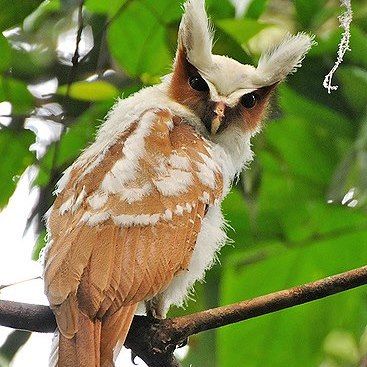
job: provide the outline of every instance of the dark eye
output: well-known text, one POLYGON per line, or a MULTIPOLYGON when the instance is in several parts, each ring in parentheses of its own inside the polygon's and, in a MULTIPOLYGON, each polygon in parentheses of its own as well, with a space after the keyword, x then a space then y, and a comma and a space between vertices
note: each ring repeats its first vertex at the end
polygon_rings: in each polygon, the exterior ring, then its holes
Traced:
POLYGON ((256 104, 257 102, 257 98, 256 94, 252 93, 250 93, 243 95, 241 98, 241 103, 245 108, 249 109, 253 108, 256 104))
POLYGON ((195 76, 189 78, 189 85, 194 89, 198 91, 209 91, 209 89, 208 85, 205 81, 201 76, 195 76))

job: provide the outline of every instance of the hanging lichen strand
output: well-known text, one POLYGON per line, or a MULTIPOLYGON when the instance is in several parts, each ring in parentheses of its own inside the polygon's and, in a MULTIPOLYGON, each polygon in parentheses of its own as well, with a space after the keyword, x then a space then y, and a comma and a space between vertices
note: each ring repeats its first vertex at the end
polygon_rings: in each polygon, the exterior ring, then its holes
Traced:
POLYGON ((331 93, 331 90, 337 90, 338 86, 337 85, 333 86, 332 83, 332 79, 333 75, 339 66, 342 62, 346 51, 350 51, 350 25, 352 21, 352 15, 351 0, 341 0, 341 6, 344 6, 346 10, 342 15, 338 17, 341 26, 344 30, 343 35, 342 33, 342 38, 338 46, 337 59, 333 67, 330 71, 325 77, 323 82, 323 86, 327 89, 329 94, 331 93))

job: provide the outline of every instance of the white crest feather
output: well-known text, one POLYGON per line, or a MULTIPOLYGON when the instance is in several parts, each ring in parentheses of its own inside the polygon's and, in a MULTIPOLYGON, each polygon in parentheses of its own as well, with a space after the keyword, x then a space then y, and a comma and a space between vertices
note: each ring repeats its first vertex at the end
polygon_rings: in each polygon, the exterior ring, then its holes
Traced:
POLYGON ((304 33, 298 33, 297 35, 293 36, 289 34, 285 37, 281 43, 274 48, 269 50, 261 56, 257 68, 257 76, 260 82, 261 79, 263 85, 269 85, 281 81, 289 74, 296 71, 297 68, 301 66, 301 63, 306 54, 314 43, 313 40, 315 38, 304 33))
POLYGON ((212 55, 213 31, 210 25, 205 9, 205 0, 189 0, 184 5, 184 11, 185 11, 180 24, 178 37, 179 47, 183 47, 189 62, 199 69, 207 67, 212 64, 212 55))

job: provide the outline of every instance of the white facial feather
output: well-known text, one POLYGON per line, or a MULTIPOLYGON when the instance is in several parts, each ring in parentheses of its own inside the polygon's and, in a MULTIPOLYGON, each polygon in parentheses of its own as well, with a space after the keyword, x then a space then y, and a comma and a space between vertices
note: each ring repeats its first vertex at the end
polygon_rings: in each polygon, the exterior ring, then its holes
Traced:
POLYGON ((212 52, 213 34, 205 9, 205 0, 190 0, 185 3, 184 8, 185 12, 180 25, 178 38, 179 46, 184 48, 188 60, 199 69, 204 69, 212 64, 212 52))
POLYGON ((212 99, 218 101, 224 99, 229 106, 237 104, 240 96, 261 87, 271 85, 284 79, 289 74, 296 71, 306 54, 314 43, 312 37, 304 33, 299 33, 295 36, 287 35, 278 45, 264 53, 260 58, 257 68, 250 65, 244 65, 228 57, 217 55, 212 55, 213 33, 206 13, 204 0, 188 0, 183 7, 185 11, 180 25, 178 43, 179 43, 178 52, 183 48, 190 63, 196 67, 204 79, 208 82, 212 99))
POLYGON ((256 71, 256 75, 258 79, 258 83, 261 85, 270 85, 285 79, 288 74, 295 72, 297 68, 301 66, 301 62, 314 43, 314 37, 308 35, 304 33, 299 33, 294 36, 288 34, 279 45, 269 50, 261 56, 256 71))

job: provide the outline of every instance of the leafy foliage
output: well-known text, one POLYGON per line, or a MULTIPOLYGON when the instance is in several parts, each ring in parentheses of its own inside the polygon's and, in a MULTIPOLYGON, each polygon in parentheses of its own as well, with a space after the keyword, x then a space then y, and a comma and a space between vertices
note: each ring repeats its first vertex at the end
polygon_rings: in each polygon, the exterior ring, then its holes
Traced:
POLYGON ((3 206, 14 189, 17 181, 26 168, 33 163, 33 154, 29 151, 29 147, 32 141, 32 134, 26 130, 19 133, 15 133, 10 130, 0 132, 0 154, 2 157, 2 163, 0 166, 0 174, 2 178, 0 182, 0 205, 3 206))
MULTIPOLYGON (((207 0, 207 6, 217 30, 214 52, 231 56, 242 62, 256 63, 260 50, 269 39, 273 43, 289 30, 315 33, 318 46, 312 48, 301 69, 278 89, 273 109, 261 134, 254 139, 255 160, 223 203, 224 214, 235 230, 228 230, 234 245, 222 249, 221 264, 210 272, 206 282, 196 287, 197 303, 189 302, 187 313, 256 296, 319 278, 365 264, 367 245, 367 121, 366 6, 362 0, 353 0, 354 18, 351 31, 351 50, 336 75, 339 89, 329 96, 322 86, 323 79, 333 64, 341 33, 336 18, 341 10, 337 1, 301 0, 289 2, 258 0, 250 1, 244 15, 235 16, 235 9, 229 1, 207 0)), ((175 49, 177 29, 181 11, 178 3, 167 0, 84 0, 83 27, 91 27, 92 36, 83 31, 78 66, 70 66, 76 40, 71 38, 66 50, 60 46, 70 30, 77 31, 78 2, 73 0, 27 1, 1 1, 0 28, 13 30, 0 37, 0 102, 7 101, 12 105, 10 121, 0 126, 0 151, 2 155, 0 190, 0 205, 4 206, 14 190, 16 179, 32 163, 40 169, 35 184, 41 187, 41 195, 35 212, 40 218, 52 203, 51 192, 61 173, 93 138, 97 127, 119 94, 127 96, 143 86, 157 82, 160 76, 169 72, 175 49), (45 144, 46 153, 37 160, 28 149, 34 140, 32 133, 24 129, 24 123, 29 116, 38 119, 36 124, 62 124, 63 132, 59 141, 51 140, 45 144), (55 78, 59 86, 44 96, 31 92, 29 86, 55 78)), ((324 300, 193 337, 190 341, 190 351, 183 365, 218 366, 302 366, 345 367, 358 366, 367 353, 365 326, 367 322, 366 289, 359 289, 324 300)), ((43 245, 44 228, 39 222, 40 239, 34 251, 38 254, 43 245)), ((172 310, 172 315, 181 314, 183 310, 172 310)))

